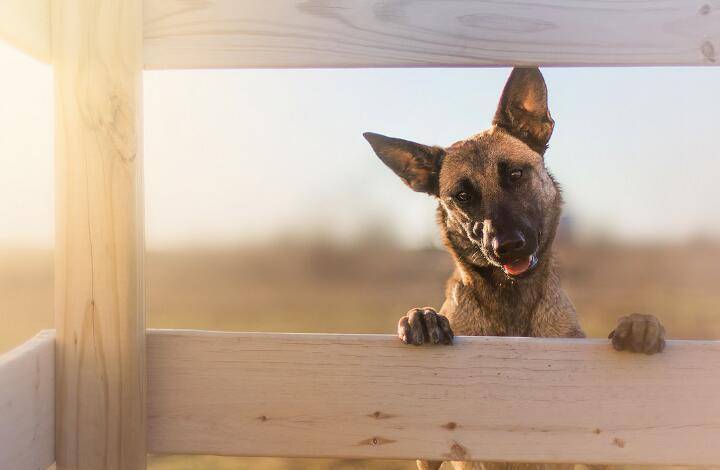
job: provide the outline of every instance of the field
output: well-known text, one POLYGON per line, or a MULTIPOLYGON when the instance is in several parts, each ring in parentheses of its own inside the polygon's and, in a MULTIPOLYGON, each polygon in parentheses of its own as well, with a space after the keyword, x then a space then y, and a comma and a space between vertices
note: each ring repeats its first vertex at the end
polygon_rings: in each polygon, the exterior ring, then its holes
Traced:
MULTIPOLYGON (((409 250, 389 246, 366 245, 343 248, 326 244, 308 245, 286 243, 281 246, 228 249, 199 249, 184 251, 154 251, 147 254, 148 327, 159 328, 196 328, 222 330, 314 332, 393 333, 398 317, 412 306, 441 305, 444 282, 451 268, 449 257, 439 249, 409 250)), ((606 336, 618 316, 633 312, 652 312, 662 319, 671 338, 706 339, 720 338, 720 289, 716 289, 720 273, 720 244, 699 241, 690 245, 638 246, 610 244, 576 245, 565 243, 558 250, 562 263, 564 285, 577 306, 582 324, 589 336, 606 336)), ((52 327, 52 252, 9 248, 0 251, 0 352, 7 350, 42 329, 52 327)), ((412 462, 376 462, 325 460, 237 459, 214 457, 152 456, 150 468, 157 470, 302 469, 414 469, 412 462)))

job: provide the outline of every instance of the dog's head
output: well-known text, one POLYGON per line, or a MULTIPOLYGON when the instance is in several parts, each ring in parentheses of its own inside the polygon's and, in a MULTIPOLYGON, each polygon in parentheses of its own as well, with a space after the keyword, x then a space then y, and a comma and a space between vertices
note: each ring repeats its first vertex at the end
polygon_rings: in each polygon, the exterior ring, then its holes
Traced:
POLYGON ((555 124, 548 111, 546 85, 538 68, 517 68, 512 71, 505 87, 491 129, 445 148, 429 146, 371 133, 364 134, 378 156, 389 167, 413 190, 430 194, 438 199, 441 225, 446 242, 464 262, 478 267, 502 269, 511 279, 530 275, 548 251, 554 237, 560 213, 560 191, 544 165, 544 154, 555 124))

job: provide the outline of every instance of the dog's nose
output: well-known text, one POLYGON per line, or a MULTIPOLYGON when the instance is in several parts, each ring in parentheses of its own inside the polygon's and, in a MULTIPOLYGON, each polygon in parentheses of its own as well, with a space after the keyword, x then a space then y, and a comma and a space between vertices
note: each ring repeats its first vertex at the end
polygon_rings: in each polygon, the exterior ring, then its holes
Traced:
POLYGON ((497 235, 492 242, 493 249, 496 255, 500 257, 510 257, 513 253, 523 249, 526 244, 525 238, 521 232, 517 230, 497 235))

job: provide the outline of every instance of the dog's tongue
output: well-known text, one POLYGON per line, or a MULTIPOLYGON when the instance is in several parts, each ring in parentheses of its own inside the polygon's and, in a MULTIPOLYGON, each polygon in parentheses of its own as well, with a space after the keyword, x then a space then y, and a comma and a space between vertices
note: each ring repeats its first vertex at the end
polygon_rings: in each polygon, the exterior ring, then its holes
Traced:
POLYGON ((503 265, 503 268, 508 275, 516 276, 521 274, 528 270, 531 264, 532 257, 530 256, 503 265))

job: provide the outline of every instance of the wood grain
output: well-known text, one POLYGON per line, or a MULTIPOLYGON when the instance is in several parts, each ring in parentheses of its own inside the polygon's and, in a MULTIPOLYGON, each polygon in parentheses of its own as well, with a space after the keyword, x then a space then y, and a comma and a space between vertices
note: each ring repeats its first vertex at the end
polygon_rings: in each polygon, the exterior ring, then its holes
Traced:
POLYGON ((43 62, 50 62, 51 58, 50 47, 50 0, 0 0, 0 39, 43 62))
POLYGON ((57 339, 56 373, 56 454, 58 470, 136 470, 145 468, 146 450, 144 402, 145 389, 144 310, 142 267, 142 220, 141 101, 142 0, 52 0, 53 57, 56 109, 56 227, 55 296, 57 339))
POLYGON ((146 0, 144 27, 146 68, 325 67, 406 67, 535 65, 718 65, 720 50, 720 1, 659 0, 655 1, 545 0, 538 2, 479 0, 266 0, 224 0, 190 2, 182 0, 146 0))
POLYGON ((632 464, 718 464, 720 453, 720 341, 670 341, 664 354, 651 356, 614 352, 606 340, 541 339, 486 337, 459 337, 451 347, 411 347, 388 335, 349 335, 226 333, 169 330, 150 331, 148 339, 148 434, 150 452, 304 457, 469 459, 632 464))
POLYGON ((54 366, 55 332, 47 329, 22 345, 0 356, 0 470, 30 470, 45 469, 54 462, 54 366))

